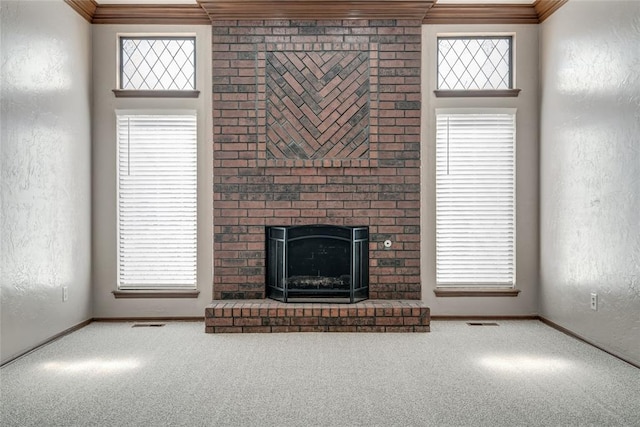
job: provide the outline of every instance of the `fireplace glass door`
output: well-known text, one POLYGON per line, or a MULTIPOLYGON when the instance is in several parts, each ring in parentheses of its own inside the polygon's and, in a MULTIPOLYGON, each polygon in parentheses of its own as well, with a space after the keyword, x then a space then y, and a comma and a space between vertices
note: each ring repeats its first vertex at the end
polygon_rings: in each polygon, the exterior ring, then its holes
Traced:
POLYGON ((330 300, 334 302, 354 302, 368 299, 368 227, 346 227, 323 225, 309 225, 289 227, 268 227, 266 231, 267 237, 267 296, 285 302, 330 300))

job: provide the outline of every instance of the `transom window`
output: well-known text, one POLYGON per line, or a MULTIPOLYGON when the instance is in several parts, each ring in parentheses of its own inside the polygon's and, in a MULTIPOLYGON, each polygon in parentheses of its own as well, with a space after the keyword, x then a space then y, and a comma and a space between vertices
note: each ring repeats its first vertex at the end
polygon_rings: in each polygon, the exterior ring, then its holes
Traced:
POLYGON ((437 62, 438 66, 437 75, 437 89, 442 90, 488 90, 513 89, 513 36, 481 36, 475 37, 465 36, 463 37, 437 37, 438 49, 437 62))
POLYGON ((131 90, 195 90, 195 37, 128 37, 121 36, 120 41, 120 89, 131 90))

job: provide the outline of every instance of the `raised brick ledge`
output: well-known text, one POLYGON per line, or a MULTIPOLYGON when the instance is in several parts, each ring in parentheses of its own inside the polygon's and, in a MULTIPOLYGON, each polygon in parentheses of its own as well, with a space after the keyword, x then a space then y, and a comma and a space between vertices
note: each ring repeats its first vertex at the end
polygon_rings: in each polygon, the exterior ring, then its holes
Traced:
POLYGON ((368 300, 353 304, 311 303, 285 303, 269 299, 259 300, 215 300, 205 310, 205 325, 207 333, 256 333, 279 332, 430 332, 430 310, 422 301, 410 300, 368 300))

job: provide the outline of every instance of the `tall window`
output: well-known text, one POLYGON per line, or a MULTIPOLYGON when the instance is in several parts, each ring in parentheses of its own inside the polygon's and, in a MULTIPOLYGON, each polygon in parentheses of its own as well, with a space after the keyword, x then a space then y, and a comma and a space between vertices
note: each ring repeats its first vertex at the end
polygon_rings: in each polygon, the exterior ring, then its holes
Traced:
POLYGON ((442 90, 484 90, 513 89, 513 38, 509 36, 465 36, 463 37, 438 37, 437 76, 438 74, 437 89, 442 90))
POLYGON ((118 155, 118 290, 151 289, 196 289, 197 235, 196 211, 197 195, 197 127, 195 110, 178 114, 130 114, 123 112, 117 113, 118 155))
POLYGON ((129 37, 121 36, 120 41, 120 89, 131 90, 195 90, 195 37, 129 37))
POLYGON ((515 109, 485 109, 480 112, 470 112, 459 110, 436 110, 437 121, 436 154, 436 240, 437 286, 514 287, 515 280, 515 109))

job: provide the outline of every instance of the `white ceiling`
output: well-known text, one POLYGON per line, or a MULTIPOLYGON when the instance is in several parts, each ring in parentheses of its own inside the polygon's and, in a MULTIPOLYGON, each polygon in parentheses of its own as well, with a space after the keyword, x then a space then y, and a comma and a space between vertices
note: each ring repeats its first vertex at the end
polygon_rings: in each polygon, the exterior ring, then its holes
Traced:
MULTIPOLYGON (((100 4, 196 4, 197 0, 95 0, 100 4)), ((483 4, 481 3, 490 4, 532 4, 536 0, 438 0, 437 3, 444 4, 483 4)))
POLYGON ((196 0, 95 0, 99 4, 197 4, 196 0))
POLYGON ((531 4, 535 2, 535 0, 437 0, 437 3, 442 4, 531 4))

